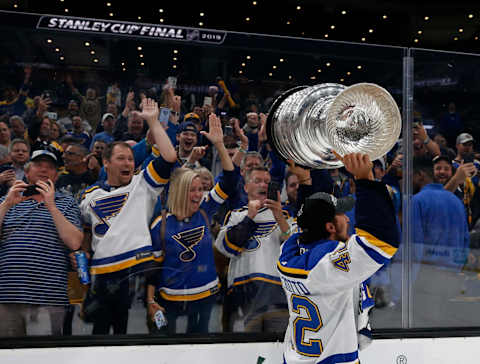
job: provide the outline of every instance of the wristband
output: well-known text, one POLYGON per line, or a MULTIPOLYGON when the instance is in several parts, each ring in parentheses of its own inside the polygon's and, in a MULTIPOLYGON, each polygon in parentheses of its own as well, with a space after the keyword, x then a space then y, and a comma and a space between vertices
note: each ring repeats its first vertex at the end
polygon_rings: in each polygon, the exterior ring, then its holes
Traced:
POLYGON ((247 153, 247 150, 243 149, 240 145, 238 151, 239 149, 239 152, 243 153, 247 153))
POLYGON ((150 300, 146 303, 150 305, 151 304, 156 304, 158 303, 154 300, 150 300))
POLYGON ((291 234, 291 228, 289 228, 286 232, 282 232, 281 235, 283 237, 289 237, 291 234))

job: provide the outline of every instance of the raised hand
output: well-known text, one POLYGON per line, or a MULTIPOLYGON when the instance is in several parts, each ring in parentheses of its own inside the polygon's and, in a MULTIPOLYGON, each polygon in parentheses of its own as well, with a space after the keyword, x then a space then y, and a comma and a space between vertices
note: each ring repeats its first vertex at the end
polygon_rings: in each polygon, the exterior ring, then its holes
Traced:
POLYGON ((159 108, 157 102, 152 99, 148 98, 145 98, 142 102, 141 106, 142 110, 141 112, 137 111, 133 112, 138 115, 141 118, 147 121, 148 122, 155 121, 155 123, 158 119, 159 113, 159 108))
POLYGON ((357 153, 353 153, 347 154, 342 157, 334 151, 332 151, 335 156, 343 162, 346 169, 349 172, 357 179, 366 179, 373 180, 373 171, 372 173, 373 164, 367 154, 357 153))
POLYGON ((215 114, 211 113, 209 116, 209 132, 201 131, 199 132, 203 135, 208 138, 213 145, 215 145, 221 143, 223 144, 223 132, 221 123, 220 118, 218 118, 215 114))

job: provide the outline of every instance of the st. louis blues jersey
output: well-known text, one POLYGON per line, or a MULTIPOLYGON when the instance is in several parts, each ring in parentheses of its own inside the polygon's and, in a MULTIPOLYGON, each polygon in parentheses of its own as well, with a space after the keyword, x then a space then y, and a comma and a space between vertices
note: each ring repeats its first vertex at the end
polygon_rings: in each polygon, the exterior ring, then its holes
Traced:
POLYGON ((117 188, 113 188, 102 182, 93 185, 84 191, 80 205, 83 220, 85 224, 92 231, 92 242, 93 258, 91 262, 91 273, 95 275, 115 272, 138 265, 138 264, 153 260, 152 246, 149 227, 157 197, 169 179, 172 164, 165 162, 161 157, 153 161, 143 170, 138 174, 133 176, 132 181, 127 185, 117 188))
POLYGON ((289 306, 290 318, 284 341, 284 359, 286 364, 357 363, 359 342, 357 336, 357 328, 358 286, 390 260, 397 250, 398 242, 393 204, 384 185, 379 182, 359 180, 357 184, 356 215, 356 234, 352 235, 346 242, 321 240, 307 244, 299 243, 299 234, 292 235, 282 246, 281 253, 277 265, 289 306))
MULTIPOLYGON (((230 258, 228 273, 228 286, 229 290, 233 289, 238 286, 246 284, 253 281, 259 281, 280 286, 281 284, 278 272, 276 268, 276 262, 280 252, 281 236, 281 231, 275 219, 271 210, 267 208, 261 208, 253 220, 248 226, 251 230, 250 234, 247 233, 245 241, 239 242, 235 242, 232 236, 232 231, 236 226, 245 221, 248 213, 248 207, 246 206, 240 209, 232 211, 225 219, 225 223, 222 227, 217 237, 215 244, 216 248, 224 255, 230 258)), ((296 228, 296 224, 293 218, 289 216, 288 212, 283 210, 292 231, 296 228)))
POLYGON ((164 261, 155 275, 156 279, 155 286, 164 300, 175 301, 193 301, 205 298, 218 292, 220 287, 213 255, 213 244, 209 226, 212 217, 222 203, 228 198, 228 193, 236 183, 236 175, 232 172, 225 172, 220 180, 204 198, 200 206, 209 221, 206 220, 202 213, 198 211, 188 218, 180 221, 172 214, 166 214, 165 242, 162 243, 161 234, 162 216, 157 217, 151 225, 151 232, 154 254, 161 257, 156 261, 164 261))

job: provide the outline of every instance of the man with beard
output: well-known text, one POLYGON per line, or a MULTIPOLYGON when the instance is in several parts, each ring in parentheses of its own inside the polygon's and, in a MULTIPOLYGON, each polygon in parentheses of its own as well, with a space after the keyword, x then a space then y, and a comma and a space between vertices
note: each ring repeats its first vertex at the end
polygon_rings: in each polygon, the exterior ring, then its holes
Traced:
POLYGON ((100 167, 97 162, 97 168, 93 168, 89 169, 89 161, 85 160, 88 154, 88 150, 81 144, 70 144, 63 153, 63 157, 65 170, 60 174, 55 187, 60 191, 72 194, 76 200, 80 200, 80 192, 97 181, 99 171, 100 167))
POLYGON ((372 165, 367 154, 352 153, 344 156, 343 160, 346 170, 355 177, 357 191, 355 203, 351 196, 336 199, 333 195, 323 192, 317 192, 307 198, 298 211, 297 222, 302 231, 293 235, 282 245, 280 256, 276 263, 289 306, 290 318, 284 341, 284 363, 292 364, 335 363, 358 363, 358 347, 362 348, 363 341, 359 341, 362 333, 368 328, 368 308, 373 304, 368 290, 363 282, 390 260, 397 250, 399 242, 395 227, 395 212, 387 189, 383 183, 373 180, 372 165), (353 208, 354 204, 356 212, 356 234, 348 236, 349 219, 345 213, 353 208))
MULTIPOLYGON (((182 122, 179 126, 177 132, 177 152, 178 160, 182 165, 186 163, 198 141, 198 131, 195 125, 191 122, 182 122)), ((199 167, 200 165, 197 160, 194 165, 186 165, 191 168, 195 167, 199 167)))
POLYGON ((441 155, 433 158, 434 172, 434 181, 443 185, 446 190, 454 193, 464 204, 468 224, 470 229, 472 229, 480 216, 480 200, 479 185, 474 183, 475 179, 473 177, 477 174, 477 169, 473 162, 464 163, 458 164, 457 168, 455 169, 452 162, 447 155, 441 155))

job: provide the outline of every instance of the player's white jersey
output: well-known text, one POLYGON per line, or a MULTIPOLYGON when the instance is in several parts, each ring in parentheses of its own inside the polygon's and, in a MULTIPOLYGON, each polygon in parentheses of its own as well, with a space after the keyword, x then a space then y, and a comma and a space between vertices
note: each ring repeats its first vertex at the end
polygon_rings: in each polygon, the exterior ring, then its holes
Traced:
POLYGON ((80 207, 84 223, 91 228, 92 236, 92 249, 94 253, 91 263, 91 274, 98 274, 112 273, 153 259, 151 238, 149 228, 157 198, 168 180, 170 173, 170 166, 165 162, 161 165, 153 160, 147 167, 138 174, 134 175, 130 184, 117 188, 112 188, 103 183, 98 183, 85 190, 80 207))
POLYGON ((374 237, 361 229, 357 229, 357 233, 346 242, 320 240, 314 243, 302 245, 298 241, 299 234, 292 235, 282 246, 281 254, 277 265, 289 306, 290 317, 285 339, 285 362, 289 364, 325 363, 358 363, 357 321, 358 287, 394 255, 396 248, 374 237))
MULTIPOLYGON (((281 236, 281 231, 275 219, 271 210, 267 208, 260 209, 253 220, 256 226, 246 242, 242 242, 242 246, 238 246, 233 242, 229 240, 228 232, 230 228, 239 224, 248 214, 248 208, 244 207, 233 211, 226 218, 226 223, 221 229, 215 242, 215 246, 221 253, 230 258, 228 273, 228 288, 257 280, 273 284, 281 285, 276 264, 280 252, 281 236)), ((284 210, 287 221, 293 230, 296 226, 294 219, 288 216, 288 212, 284 210)))

